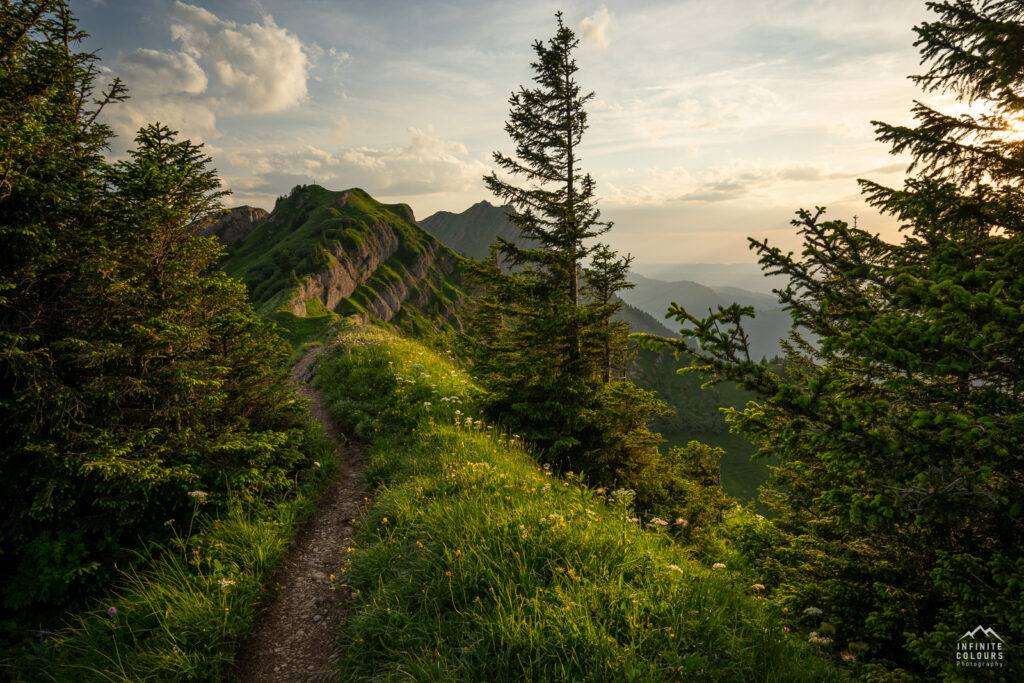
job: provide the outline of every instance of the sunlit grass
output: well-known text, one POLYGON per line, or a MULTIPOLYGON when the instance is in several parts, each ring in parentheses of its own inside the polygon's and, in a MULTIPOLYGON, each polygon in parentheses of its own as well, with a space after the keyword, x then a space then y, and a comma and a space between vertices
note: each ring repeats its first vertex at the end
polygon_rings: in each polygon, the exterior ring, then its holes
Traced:
POLYGON ((454 364, 416 344, 381 330, 349 329, 320 374, 336 412, 373 443, 369 476, 379 487, 371 507, 363 515, 345 581, 356 591, 357 605, 344 627, 342 677, 349 680, 832 680, 838 675, 804 643, 786 636, 781 613, 765 604, 737 573, 696 564, 658 525, 632 517, 626 494, 601 496, 574 480, 559 480, 536 462, 516 438, 480 421, 473 399, 480 394, 454 364))

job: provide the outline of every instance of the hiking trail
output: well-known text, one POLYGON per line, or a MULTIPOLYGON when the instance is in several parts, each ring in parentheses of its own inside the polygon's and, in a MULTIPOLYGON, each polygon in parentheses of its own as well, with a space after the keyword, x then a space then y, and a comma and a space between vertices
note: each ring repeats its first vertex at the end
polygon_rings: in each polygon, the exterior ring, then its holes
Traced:
POLYGON ((269 604, 262 604, 255 619, 253 636, 239 646, 235 672, 244 683, 270 681, 283 683, 335 680, 334 663, 339 653, 338 627, 345 615, 351 595, 338 570, 346 563, 347 548, 352 544, 354 520, 358 518, 360 505, 369 494, 363 475, 367 459, 363 445, 348 440, 328 412, 323 392, 313 386, 316 360, 325 347, 311 348, 292 370, 292 380, 300 396, 310 400, 309 411, 321 426, 324 436, 336 444, 337 468, 328 487, 317 501, 317 509, 297 533, 287 554, 267 588, 280 590, 269 604), (332 583, 331 574, 337 575, 332 583))

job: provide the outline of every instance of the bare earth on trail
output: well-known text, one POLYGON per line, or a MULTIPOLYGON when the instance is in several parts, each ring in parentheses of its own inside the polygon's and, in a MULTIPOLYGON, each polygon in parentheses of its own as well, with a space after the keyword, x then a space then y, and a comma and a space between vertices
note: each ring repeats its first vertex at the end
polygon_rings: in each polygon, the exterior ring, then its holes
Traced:
POLYGON ((332 584, 330 577, 345 563, 346 549, 351 545, 353 532, 351 520, 357 517, 359 504, 368 494, 362 473, 365 466, 365 455, 360 445, 348 442, 328 413, 322 392, 312 387, 313 363, 324 347, 315 347, 292 369, 292 376, 300 396, 310 399, 310 412, 322 426, 324 435, 337 443, 337 471, 328 489, 319 500, 317 510, 295 538, 287 556, 270 586, 280 585, 280 594, 256 617, 253 637, 239 648, 236 673, 243 682, 258 681, 288 682, 333 680, 332 667, 338 653, 337 628, 345 613, 345 607, 351 598, 348 589, 340 585, 340 577, 332 584))

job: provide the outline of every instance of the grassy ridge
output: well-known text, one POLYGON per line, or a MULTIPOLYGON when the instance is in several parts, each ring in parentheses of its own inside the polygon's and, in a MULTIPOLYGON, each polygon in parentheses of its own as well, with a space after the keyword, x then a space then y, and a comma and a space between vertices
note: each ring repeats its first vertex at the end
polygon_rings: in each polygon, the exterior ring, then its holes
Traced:
MULTIPOLYGON (((432 249, 450 251, 412 221, 411 211, 406 205, 380 203, 358 188, 340 192, 327 190, 316 185, 295 188, 289 196, 280 199, 269 217, 233 249, 221 266, 228 274, 246 283, 257 312, 288 327, 288 320, 275 318, 301 281, 313 274, 322 272, 365 245, 372 225, 387 226, 398 238, 398 250, 346 299, 336 307, 339 314, 365 313, 365 307, 376 298, 378 293, 399 282, 415 282, 405 266, 432 249)), ((433 308, 422 313, 442 315, 462 296, 457 288, 457 275, 445 276, 435 269, 431 269, 417 286, 431 290, 433 308)), ((452 252, 446 255, 453 260, 459 258, 452 252)))
POLYGON ((698 566, 650 520, 643 526, 632 518, 626 491, 601 496, 574 481, 551 477, 514 439, 476 420, 473 387, 457 367, 420 346, 378 329, 348 328, 322 368, 320 379, 338 416, 373 444, 369 475, 379 488, 372 506, 364 514, 345 581, 357 591, 357 604, 344 628, 343 677, 352 680, 833 680, 838 675, 805 644, 787 637, 781 615, 727 569, 698 566))

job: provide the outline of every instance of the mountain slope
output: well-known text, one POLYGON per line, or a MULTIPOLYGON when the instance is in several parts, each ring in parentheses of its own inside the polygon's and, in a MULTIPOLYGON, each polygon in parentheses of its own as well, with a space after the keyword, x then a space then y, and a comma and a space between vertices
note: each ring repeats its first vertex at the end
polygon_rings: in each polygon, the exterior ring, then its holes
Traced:
MULTIPOLYGON (((672 304, 676 303, 698 317, 706 316, 709 311, 716 311, 719 306, 727 306, 735 302, 745 306, 754 306, 756 313, 755 318, 743 321, 750 338, 752 360, 759 360, 763 357, 771 358, 781 353, 780 339, 786 336, 791 326, 791 317, 778 306, 777 297, 730 286, 712 287, 685 280, 669 282, 655 279, 631 272, 629 278, 635 285, 634 289, 623 290, 621 296, 624 301, 661 321, 672 304)), ((677 327, 673 320, 665 324, 671 328, 677 327)))
POLYGON ((511 223, 506 215, 511 207, 497 207, 484 200, 457 214, 443 210, 419 221, 419 224, 442 242, 461 254, 478 259, 483 259, 488 255, 490 242, 499 237, 522 246, 532 248, 538 245, 521 238, 518 229, 511 223))
POLYGON ((460 257, 417 225, 411 209, 405 204, 383 205, 358 188, 337 192, 312 185, 295 188, 290 196, 280 199, 272 212, 238 243, 223 264, 224 271, 246 283, 257 311, 294 330, 303 326, 301 318, 315 318, 323 322, 338 316, 356 315, 363 319, 434 327, 439 323, 460 327, 457 310, 461 298, 459 269, 460 257))

